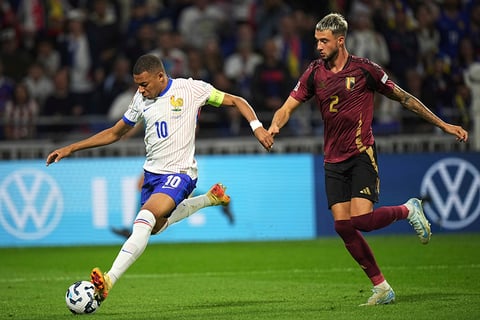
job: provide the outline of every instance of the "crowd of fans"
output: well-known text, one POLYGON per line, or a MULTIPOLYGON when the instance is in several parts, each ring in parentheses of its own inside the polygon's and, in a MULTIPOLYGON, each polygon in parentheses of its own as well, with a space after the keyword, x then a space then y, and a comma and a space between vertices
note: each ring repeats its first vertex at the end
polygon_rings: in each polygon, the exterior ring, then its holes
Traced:
MULTIPOLYGON (((317 21, 332 10, 346 15, 350 25, 346 46, 351 54, 367 57, 385 68, 399 84, 422 100, 431 109, 445 119, 471 128, 472 94, 463 74, 480 61, 480 1, 476 0, 355 0, 319 1, 255 0, 180 0, 176 1, 138 0, 0 0, 0 140, 34 139, 79 133, 89 133, 110 125, 121 118, 136 88, 132 81, 131 69, 137 58, 146 52, 161 56, 170 77, 189 77, 206 80, 217 88, 246 97, 268 125, 272 112, 280 106, 309 62, 317 58, 314 30, 317 21), (104 120, 88 122, 92 118, 104 120)), ((377 100, 375 127, 378 135, 433 130, 409 115, 396 103, 379 96, 377 100)), ((205 130, 217 135, 243 135, 245 126, 241 117, 229 108, 214 109, 204 108, 200 117, 200 131, 205 130)), ((296 135, 316 134, 323 127, 313 105, 308 104, 300 109, 290 123, 290 133, 296 135)))

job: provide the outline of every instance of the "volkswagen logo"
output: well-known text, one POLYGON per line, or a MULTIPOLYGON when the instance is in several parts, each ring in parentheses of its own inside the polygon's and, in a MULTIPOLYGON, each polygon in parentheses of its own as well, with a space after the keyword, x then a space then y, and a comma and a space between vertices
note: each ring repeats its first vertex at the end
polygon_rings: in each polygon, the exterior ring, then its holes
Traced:
POLYGON ((433 164, 427 171, 423 178, 421 188, 421 194, 427 197, 428 201, 424 205, 426 214, 431 218, 432 222, 436 222, 445 228, 455 230, 464 228, 474 222, 480 214, 480 174, 477 168, 469 162, 463 159, 457 158, 445 158, 433 164))
POLYGON ((63 209, 63 198, 60 190, 54 179, 40 170, 30 169, 21 169, 13 172, 5 177, 0 183, 0 223, 7 232, 20 239, 27 240, 34 240, 43 238, 54 230, 60 220, 63 209))

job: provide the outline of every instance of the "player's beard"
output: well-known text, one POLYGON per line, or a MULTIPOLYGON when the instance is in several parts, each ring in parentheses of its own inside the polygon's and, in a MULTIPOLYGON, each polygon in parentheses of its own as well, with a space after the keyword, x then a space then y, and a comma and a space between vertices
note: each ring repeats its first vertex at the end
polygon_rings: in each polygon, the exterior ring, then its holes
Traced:
POLYGON ((330 53, 331 54, 326 55, 323 59, 323 61, 328 63, 334 61, 338 56, 339 50, 338 48, 334 48, 330 53))

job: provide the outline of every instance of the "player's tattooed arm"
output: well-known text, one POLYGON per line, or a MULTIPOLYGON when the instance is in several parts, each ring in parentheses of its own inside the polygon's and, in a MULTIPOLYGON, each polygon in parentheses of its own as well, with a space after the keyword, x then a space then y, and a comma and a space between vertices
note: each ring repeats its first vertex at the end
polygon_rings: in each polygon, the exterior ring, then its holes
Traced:
POLYGON ((435 114, 417 98, 396 85, 395 84, 393 91, 387 96, 391 99, 398 101, 402 106, 409 110, 413 112, 425 120, 438 127, 445 132, 456 136, 458 141, 467 141, 468 137, 468 132, 461 127, 447 123, 440 118, 435 114))

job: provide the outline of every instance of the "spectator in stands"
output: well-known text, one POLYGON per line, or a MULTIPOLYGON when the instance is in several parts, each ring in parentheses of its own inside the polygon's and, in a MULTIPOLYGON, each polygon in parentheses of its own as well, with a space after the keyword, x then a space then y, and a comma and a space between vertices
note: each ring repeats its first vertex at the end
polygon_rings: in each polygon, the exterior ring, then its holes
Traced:
POLYGON ((138 87, 130 78, 130 83, 127 89, 117 95, 114 99, 109 107, 107 118, 110 123, 114 123, 121 119, 126 110, 126 109, 130 102, 138 87))
POLYGON ((62 60, 62 67, 68 67, 70 84, 70 91, 74 97, 75 101, 75 105, 80 105, 86 113, 95 113, 95 108, 92 102, 92 98, 96 85, 94 82, 94 60, 91 42, 85 30, 85 16, 83 11, 77 9, 69 12, 66 33, 59 38, 60 44, 60 49, 62 60))
POLYGON ((5 139, 9 140, 32 139, 36 138, 36 129, 39 111, 39 107, 36 101, 31 96, 26 85, 23 83, 16 84, 12 98, 7 102, 3 118, 5 139))
MULTIPOLYGON (((148 6, 148 0, 131 0, 129 15, 130 14, 127 20, 126 32, 125 35, 126 41, 131 43, 141 33, 140 29, 145 25, 149 25, 151 26, 155 24, 157 20, 157 12, 151 9, 155 9, 148 6)), ((138 57, 134 57, 135 60, 138 57)), ((131 63, 135 61, 134 59, 131 63)))
MULTIPOLYGON (((3 119, 3 115, 4 115, 7 102, 12 99, 15 83, 12 79, 4 75, 3 70, 3 63, 0 58, 0 119, 3 119)), ((4 137, 3 121, 0 121, 0 139, 1 141, 4 137)))
POLYGON ((61 59, 60 54, 52 42, 52 40, 48 38, 42 38, 38 41, 34 59, 37 63, 41 64, 43 68, 46 75, 47 76, 53 79, 53 77, 60 68, 61 64, 61 59))
POLYGON ((387 67, 394 75, 401 87, 406 87, 406 70, 418 67, 419 49, 416 32, 409 26, 406 13, 408 9, 405 5, 399 4, 394 11, 394 25, 388 31, 385 36, 386 41, 389 49, 390 61, 387 67))
MULTIPOLYGON (((401 126, 401 133, 431 133, 433 129, 431 125, 415 115, 408 111, 403 109, 399 103, 382 96, 382 100, 387 99, 395 103, 395 107, 399 106, 401 109, 394 108, 394 110, 391 109, 387 112, 397 112, 398 122, 401 126)), ((406 85, 405 89, 414 96, 419 98, 422 102, 435 108, 435 101, 431 99, 433 95, 429 95, 427 87, 424 80, 424 74, 416 68, 414 69, 410 69, 405 72, 406 78, 406 85)))
POLYGON ((252 23, 255 31, 255 49, 261 50, 269 39, 277 35, 279 32, 280 21, 285 15, 290 14, 291 10, 290 6, 286 4, 284 0, 266 0, 257 2, 254 7, 254 15, 252 23))
POLYGON ((192 48, 187 51, 187 60, 188 62, 186 76, 195 79, 199 80, 210 81, 212 77, 205 65, 203 53, 200 49, 196 49, 192 48))
POLYGON ((177 46, 176 37, 171 25, 167 22, 167 24, 161 26, 158 32, 157 37, 156 48, 149 53, 154 54, 161 58, 164 63, 165 68, 168 75, 174 78, 179 77, 185 77, 187 68, 187 58, 186 54, 182 49, 177 46))
POLYGON ((115 6, 115 2, 110 0, 93 0, 92 10, 88 15, 86 22, 86 29, 89 36, 89 40, 92 47, 94 61, 92 62, 95 68, 103 68, 105 73, 109 73, 113 67, 113 65, 115 58, 119 53, 119 43, 121 39, 118 7, 115 6))
POLYGON ((110 73, 106 75, 105 79, 99 91, 99 100, 100 102, 97 106, 97 113, 104 115, 108 113, 110 107, 116 97, 120 94, 125 91, 130 87, 131 83, 131 66, 130 62, 125 56, 120 56, 115 59, 113 66, 113 69, 110 73))
MULTIPOLYGON (((55 1, 47 1, 45 16, 46 20, 46 25, 45 30, 42 35, 42 37, 46 37, 51 39, 55 39, 63 33, 65 27, 68 14, 70 11, 75 9, 71 1, 67 0, 59 0, 55 1)), ((54 71, 55 73, 58 69, 54 71)))
POLYGON ((373 23, 369 13, 362 12, 351 17, 352 25, 352 29, 349 35, 349 46, 350 52, 354 55, 367 58, 384 67, 389 64, 390 60, 389 50, 384 36, 380 33, 373 29, 373 23))
POLYGON ((416 29, 417 40, 419 47, 419 60, 421 67, 424 71, 424 73, 428 73, 432 72, 434 58, 439 52, 440 34, 435 25, 439 10, 435 3, 431 2, 425 2, 418 5, 415 11, 415 16, 417 24, 416 29))
POLYGON ((464 81, 464 76, 463 78, 464 73, 472 64, 476 62, 480 62, 480 56, 476 56, 473 41, 473 39, 469 37, 465 37, 459 41, 459 50, 456 59, 452 63, 452 77, 454 82, 458 84, 464 81))
POLYGON ((244 23, 238 26, 237 37, 236 51, 232 54, 226 57, 223 71, 237 89, 240 95, 247 99, 251 99, 251 83, 255 69, 263 60, 263 56, 254 51, 253 31, 250 25, 246 23, 244 23))
POLYGON ((19 45, 27 50, 32 51, 34 47, 37 38, 40 34, 45 32, 46 26, 45 15, 46 9, 46 5, 45 1, 35 0, 18 0, 18 5, 16 14, 21 28, 21 37, 19 45))
POLYGON ((211 39, 205 43, 202 49, 204 59, 203 59, 205 67, 211 75, 221 72, 223 72, 224 66, 224 58, 223 53, 221 50, 219 42, 215 39, 211 39))
POLYGON ((459 46, 459 41, 466 35, 468 22, 468 16, 462 9, 462 0, 444 0, 440 8, 440 12, 438 20, 436 22, 436 27, 440 34, 440 42, 439 46, 441 54, 445 54, 449 57, 451 61, 455 61, 459 46))
POLYGON ((449 56, 445 54, 438 54, 434 60, 434 68, 432 73, 427 75, 424 80, 423 93, 424 91, 423 99, 431 108, 437 114, 446 121, 451 121, 455 111, 452 108, 454 90, 452 90, 455 86, 451 73, 451 62, 449 56))
POLYGON ((125 44, 123 51, 124 51, 125 55, 130 61, 131 64, 134 61, 140 56, 147 53, 151 52, 157 48, 155 27, 153 23, 144 23, 138 27, 136 36, 131 38, 127 38, 125 44))
POLYGON ((53 82, 51 78, 46 75, 42 65, 39 63, 31 63, 33 64, 29 67, 27 76, 22 80, 26 85, 29 91, 32 98, 38 103, 40 110, 42 110, 44 105, 45 99, 53 92, 54 88, 53 82))
POLYGON ((206 43, 212 40, 216 41, 220 44, 221 37, 224 32, 229 29, 229 21, 228 16, 220 7, 217 3, 207 0, 193 0, 192 5, 185 8, 181 11, 178 20, 178 30, 184 39, 187 45, 199 49, 203 49, 206 43))
MULTIPOLYGON (((251 90, 253 103, 259 111, 265 113, 266 118, 270 117, 268 114, 277 110, 281 105, 283 101, 287 97, 289 92, 293 87, 293 79, 284 63, 278 58, 278 48, 274 39, 270 38, 265 42, 262 53, 263 59, 262 63, 258 64, 253 74, 251 90)), ((261 113, 259 117, 263 117, 261 113)))
POLYGON ((294 77, 298 77, 304 70, 312 57, 311 52, 308 52, 308 46, 306 42, 304 42, 300 32, 293 14, 288 14, 281 17, 279 25, 279 32, 273 37, 276 43, 278 49, 278 53, 281 60, 287 67, 291 76, 294 77))
POLYGON ((480 59, 480 1, 474 1, 469 11, 470 15, 469 23, 467 27, 467 38, 470 38, 473 44, 476 59, 480 59))
POLYGON ((0 30, 6 30, 10 29, 13 30, 16 35, 20 35, 20 28, 17 15, 16 16, 15 8, 13 8, 9 0, 0 0, 0 30))
POLYGON ((28 68, 33 61, 32 57, 28 50, 19 46, 20 40, 17 36, 14 29, 5 29, 0 31, 0 59, 3 63, 5 75, 17 82, 22 80, 26 76, 28 68))
POLYGON ((40 128, 42 135, 55 138, 64 137, 66 133, 70 133, 76 126, 78 119, 72 119, 84 114, 84 110, 82 106, 77 104, 74 96, 71 92, 69 86, 70 83, 68 70, 65 67, 56 72, 53 79, 54 89, 52 93, 46 98, 44 107, 41 113, 42 116, 48 116, 51 120, 50 124, 40 128))

